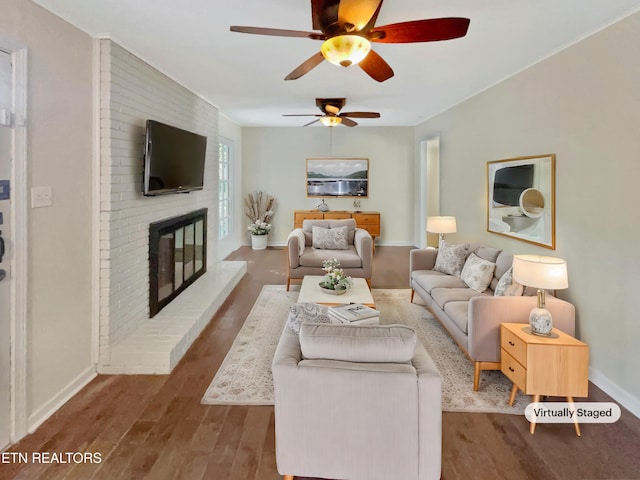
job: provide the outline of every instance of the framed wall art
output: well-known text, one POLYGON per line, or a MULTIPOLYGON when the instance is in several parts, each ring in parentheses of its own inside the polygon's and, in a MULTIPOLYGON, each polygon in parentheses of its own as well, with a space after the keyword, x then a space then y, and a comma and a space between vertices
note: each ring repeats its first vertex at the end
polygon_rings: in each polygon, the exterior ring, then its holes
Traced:
POLYGON ((522 157, 487 162, 487 231, 506 236, 551 249, 555 249, 555 153, 546 155, 522 157))
POLYGON ((307 197, 368 197, 369 165, 369 158, 307 158, 306 173, 306 181, 307 197))

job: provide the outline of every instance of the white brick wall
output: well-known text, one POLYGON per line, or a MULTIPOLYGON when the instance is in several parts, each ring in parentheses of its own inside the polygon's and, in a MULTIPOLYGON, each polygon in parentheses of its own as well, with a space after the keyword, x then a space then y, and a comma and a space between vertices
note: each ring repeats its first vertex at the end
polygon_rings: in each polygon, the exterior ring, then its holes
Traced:
MULTIPOLYGON (((100 261, 100 364, 110 364, 110 348, 120 342, 149 317, 148 297, 148 231, 149 223, 204 207, 208 207, 208 251, 215 252, 217 244, 217 201, 218 113, 217 109, 110 40, 100 40, 100 118, 101 156, 100 261), (142 195, 143 150, 146 120, 150 118, 208 136, 204 190, 187 194, 146 197, 142 195)), ((213 260, 214 253, 208 257, 213 260)))

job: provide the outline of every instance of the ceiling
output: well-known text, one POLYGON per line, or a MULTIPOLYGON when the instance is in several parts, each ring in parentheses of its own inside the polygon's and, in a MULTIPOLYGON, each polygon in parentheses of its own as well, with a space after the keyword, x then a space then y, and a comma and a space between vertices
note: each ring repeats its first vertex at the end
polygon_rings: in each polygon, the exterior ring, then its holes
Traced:
POLYGON ((178 82, 218 107, 224 115, 241 126, 303 126, 309 118, 283 117, 282 114, 319 113, 315 105, 315 97, 346 97, 347 103, 343 111, 376 111, 381 113, 381 119, 356 119, 361 126, 413 126, 483 90, 624 17, 640 9, 640 0, 386 0, 375 25, 382 25, 412 20, 453 16, 471 18, 470 26, 466 37, 448 41, 412 44, 373 44, 373 49, 385 59, 395 71, 395 76, 384 83, 375 82, 358 67, 342 68, 325 62, 298 80, 283 81, 287 74, 319 50, 321 42, 302 38, 288 38, 242 34, 228 31, 231 24, 311 31, 311 2, 306 0, 33 0, 92 36, 110 38, 178 82))

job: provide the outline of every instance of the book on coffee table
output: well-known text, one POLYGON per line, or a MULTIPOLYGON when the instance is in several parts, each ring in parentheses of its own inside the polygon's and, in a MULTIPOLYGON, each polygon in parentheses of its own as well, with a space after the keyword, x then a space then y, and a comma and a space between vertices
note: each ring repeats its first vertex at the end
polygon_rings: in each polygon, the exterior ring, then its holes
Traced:
POLYGON ((333 306, 328 308, 328 314, 334 318, 342 322, 355 322, 370 318, 379 317, 380 313, 379 311, 361 304, 345 304, 347 305, 333 306))

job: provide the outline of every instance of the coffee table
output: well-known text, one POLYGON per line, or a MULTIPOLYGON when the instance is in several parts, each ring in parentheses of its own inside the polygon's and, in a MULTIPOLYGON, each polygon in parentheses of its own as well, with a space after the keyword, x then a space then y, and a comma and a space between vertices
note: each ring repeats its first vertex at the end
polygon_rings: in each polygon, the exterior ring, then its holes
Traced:
POLYGON ((361 278, 353 278, 353 286, 345 293, 341 295, 334 295, 325 293, 320 289, 319 284, 322 280, 324 276, 304 276, 297 302, 303 302, 316 303, 321 305, 332 306, 353 303, 359 303, 375 309, 375 304, 366 280, 361 278))

